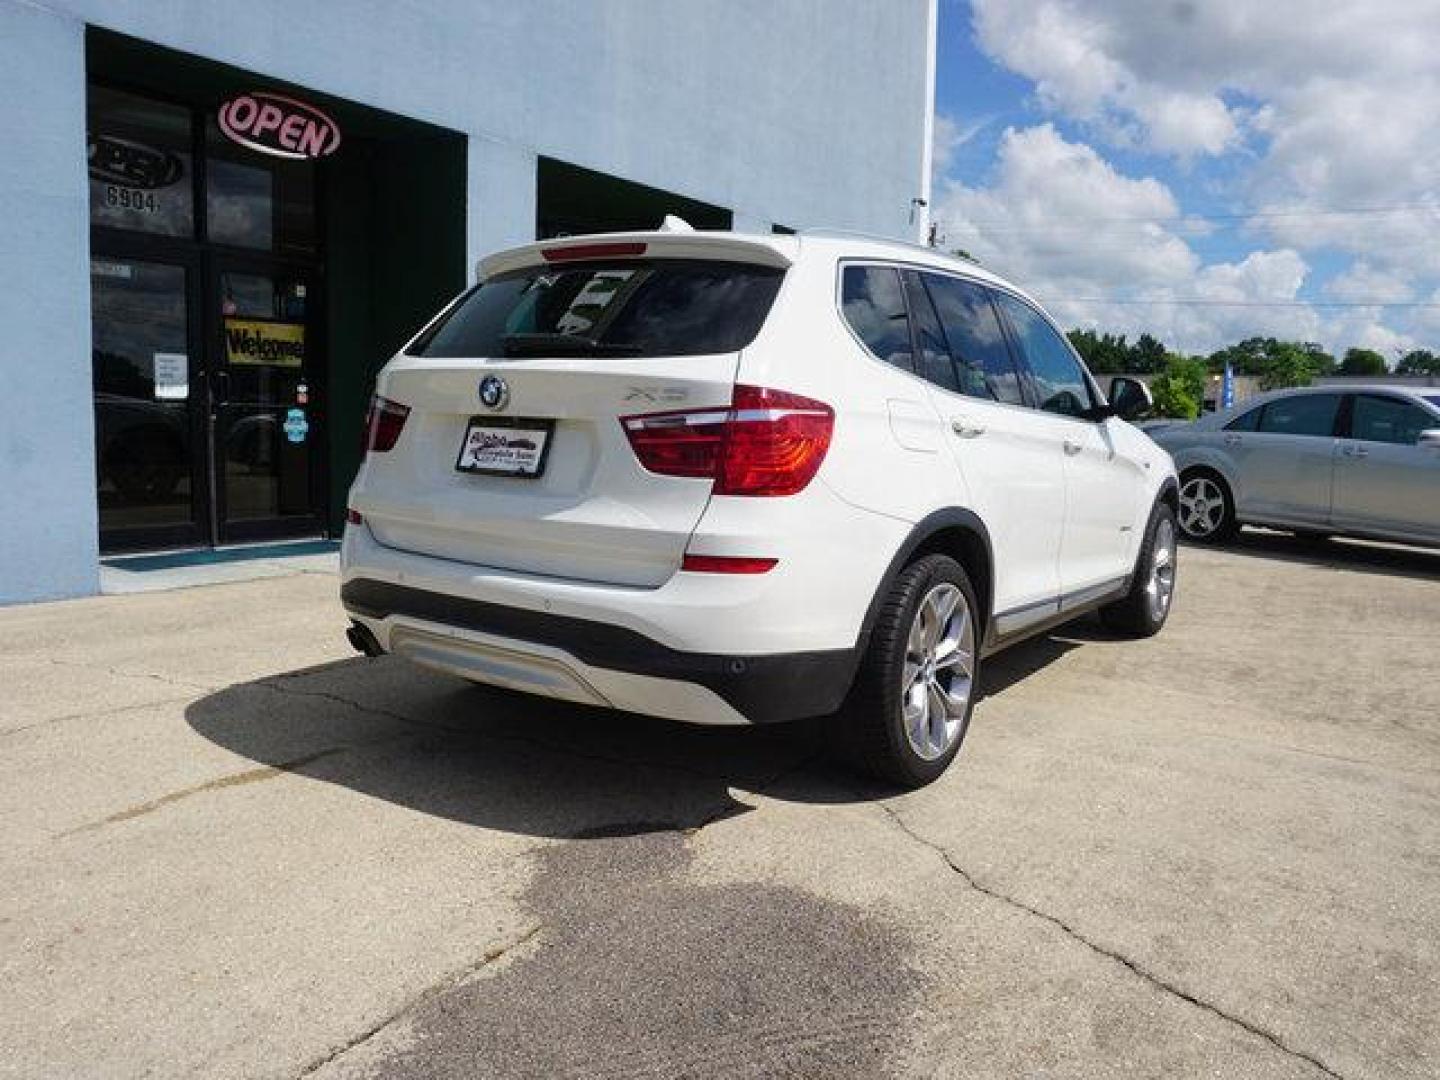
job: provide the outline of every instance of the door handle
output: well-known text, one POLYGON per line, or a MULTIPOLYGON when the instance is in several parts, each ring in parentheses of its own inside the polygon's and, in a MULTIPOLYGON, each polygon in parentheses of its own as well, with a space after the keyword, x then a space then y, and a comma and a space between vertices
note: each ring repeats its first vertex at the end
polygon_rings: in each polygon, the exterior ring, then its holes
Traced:
POLYGON ((984 434, 986 430, 984 426, 970 423, 964 417, 954 417, 951 421, 951 428, 954 433, 962 438, 970 439, 978 437, 984 434))
POLYGON ((1369 456, 1369 452, 1367 448, 1360 446, 1350 446, 1343 448, 1342 453, 1353 458, 1365 458, 1369 456))
POLYGON ((1064 452, 1068 456, 1073 456, 1081 452, 1083 448, 1082 444, 1078 442, 1069 439, 1065 439, 1063 443, 1064 452))
POLYGON ((1226 434, 1223 439, 1224 444, 1228 446, 1236 446, 1241 444, 1243 440, 1242 440, 1241 436, 1234 434, 1226 434))

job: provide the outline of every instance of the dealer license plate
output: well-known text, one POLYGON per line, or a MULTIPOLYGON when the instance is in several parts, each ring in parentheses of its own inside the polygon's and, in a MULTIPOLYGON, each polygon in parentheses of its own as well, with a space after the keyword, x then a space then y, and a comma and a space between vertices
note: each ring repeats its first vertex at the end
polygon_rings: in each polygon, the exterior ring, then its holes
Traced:
POLYGON ((553 434, 553 421, 539 420, 484 418, 476 417, 469 421, 456 464, 458 470, 472 473, 529 478, 540 476, 544 470, 549 444, 553 434))

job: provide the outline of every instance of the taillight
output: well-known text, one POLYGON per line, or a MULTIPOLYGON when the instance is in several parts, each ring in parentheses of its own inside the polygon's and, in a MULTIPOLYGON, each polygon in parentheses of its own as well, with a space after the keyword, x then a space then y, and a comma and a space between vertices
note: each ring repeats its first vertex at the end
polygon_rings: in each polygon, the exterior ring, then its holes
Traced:
POLYGON ((733 556, 715 556, 686 553, 682 559, 681 570, 691 572, 742 574, 764 574, 778 564, 777 558, 733 556))
POLYGON ((397 441, 410 411, 409 407, 389 400, 378 395, 372 395, 365 422, 364 452, 389 452, 397 441))
POLYGON ((743 496, 786 496, 802 491, 815 476, 827 452, 833 430, 834 411, 824 403, 788 392, 742 385, 735 386, 731 407, 646 414, 621 418, 622 426, 642 466, 661 475, 713 479, 715 494, 743 496))
POLYGON ((542 258, 548 262, 565 262, 645 255, 647 244, 643 242, 601 242, 548 248, 541 251, 542 258))

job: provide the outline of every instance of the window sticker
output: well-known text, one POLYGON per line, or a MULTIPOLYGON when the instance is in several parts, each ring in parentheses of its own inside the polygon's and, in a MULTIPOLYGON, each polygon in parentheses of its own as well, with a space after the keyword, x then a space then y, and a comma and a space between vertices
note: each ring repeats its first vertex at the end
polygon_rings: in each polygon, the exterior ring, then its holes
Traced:
POLYGON ((234 365, 263 365, 298 369, 303 367, 305 358, 305 324, 225 317, 224 322, 227 363, 234 365))
POLYGON ((304 410, 297 408, 291 408, 287 412, 283 427, 287 440, 293 444, 303 443, 308 435, 309 423, 304 410))
POLYGON ((161 352, 154 352, 153 357, 153 374, 154 396, 156 400, 186 400, 188 396, 188 357, 184 354, 161 352))

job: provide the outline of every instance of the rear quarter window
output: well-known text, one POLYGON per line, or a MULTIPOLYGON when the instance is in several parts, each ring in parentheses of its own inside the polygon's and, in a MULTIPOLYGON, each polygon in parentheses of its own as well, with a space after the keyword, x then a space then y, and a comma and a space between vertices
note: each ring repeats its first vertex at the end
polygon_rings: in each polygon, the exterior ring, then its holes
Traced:
POLYGON ((739 351, 755 339, 771 308, 784 275, 779 269, 732 262, 650 259, 572 264, 561 267, 533 267, 499 276, 480 284, 406 350, 408 355, 435 357, 479 357, 513 355, 616 356, 647 357, 701 355, 739 351))
POLYGON ((912 343, 906 304, 899 273, 894 267, 851 265, 844 267, 841 282, 841 305, 843 317, 851 329, 870 352, 883 361, 906 370, 913 370, 912 343))

